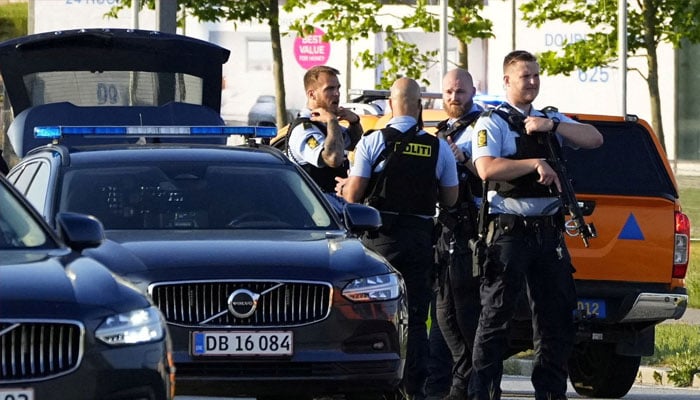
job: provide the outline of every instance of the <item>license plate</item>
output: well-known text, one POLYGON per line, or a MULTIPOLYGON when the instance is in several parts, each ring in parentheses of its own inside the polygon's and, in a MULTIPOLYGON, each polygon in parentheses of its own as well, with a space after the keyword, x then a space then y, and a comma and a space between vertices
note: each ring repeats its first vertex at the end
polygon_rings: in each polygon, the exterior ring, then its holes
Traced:
POLYGON ((34 392, 32 388, 18 388, 14 389, 10 388, 11 389, 0 389, 0 400, 34 400, 34 392))
POLYGON ((604 300, 598 299, 586 299, 578 298, 578 308, 582 313, 584 318, 600 318, 598 319, 606 318, 606 304, 604 300))
POLYGON ((293 337, 292 332, 286 331, 242 331, 232 332, 209 331, 205 332, 194 332, 192 336, 192 351, 194 356, 284 356, 293 354, 293 337))

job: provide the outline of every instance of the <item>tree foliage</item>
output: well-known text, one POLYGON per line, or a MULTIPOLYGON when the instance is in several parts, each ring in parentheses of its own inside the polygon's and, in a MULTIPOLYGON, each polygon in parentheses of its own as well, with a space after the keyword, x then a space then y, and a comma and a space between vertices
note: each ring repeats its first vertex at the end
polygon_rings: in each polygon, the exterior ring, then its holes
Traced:
MULTIPOLYGON (((28 33, 28 3, 9 3, 0 5, 0 42, 22 36, 28 33)), ((9 105, 4 102, 4 88, 2 80, 0 78, 0 155, 8 165, 13 166, 18 160, 6 132, 11 120, 11 113, 9 105)))
MULTIPOLYGON (((362 51, 354 61, 354 66, 366 69, 382 68, 383 73, 377 86, 387 89, 398 76, 408 76, 428 85, 428 81, 423 77, 426 70, 438 61, 439 48, 426 51, 402 39, 401 31, 409 30, 429 32, 438 32, 440 28, 440 15, 434 8, 429 8, 426 0, 418 0, 412 5, 413 11, 400 16, 386 14, 386 5, 394 4, 407 6, 406 1, 348 0, 287 0, 282 8, 288 12, 297 9, 310 10, 301 19, 292 23, 290 30, 303 36, 314 32, 314 27, 319 25, 325 32, 324 40, 348 43, 377 34, 384 35, 387 46, 385 51, 376 53, 372 50, 362 51)), ((201 21, 219 22, 226 21, 235 25, 240 22, 251 21, 266 23, 270 26, 276 89, 278 127, 286 118, 284 101, 285 93, 282 64, 279 15, 279 0, 177 0, 178 7, 201 21)), ((484 0, 448 0, 448 5, 452 12, 452 17, 448 23, 448 33, 459 40, 459 66, 467 68, 467 45, 475 38, 492 38, 492 22, 479 16, 484 6, 484 0)), ((123 0, 120 4, 111 9, 109 15, 115 18, 122 9, 131 7, 132 0, 123 0)), ((142 0, 141 5, 153 9, 157 0, 142 0)))
MULTIPOLYGON (((558 20, 568 24, 583 23, 589 27, 591 33, 583 40, 572 43, 566 41, 560 51, 547 51, 539 54, 539 61, 543 71, 552 74, 570 74, 575 68, 586 69, 612 64, 619 60, 618 47, 618 2, 609 0, 531 0, 521 5, 520 9, 523 13, 523 19, 538 28, 548 21, 558 20)), ((652 124, 663 146, 665 145, 661 113, 658 76, 659 72, 657 50, 662 43, 668 43, 677 49, 684 43, 700 43, 700 0, 637 0, 633 6, 627 5, 627 56, 644 56, 648 64, 646 72, 635 70, 646 80, 649 91, 652 115, 652 124)))
POLYGON ((28 3, 9 3, 7 4, 0 5, 0 41, 2 41, 28 34, 28 3))
MULTIPOLYGON (((324 39, 328 41, 342 41, 351 42, 361 38, 368 38, 372 35, 383 35, 386 43, 386 50, 378 52, 371 50, 362 50, 353 62, 356 67, 367 69, 383 68, 378 88, 388 88, 397 77, 406 76, 417 80, 426 85, 431 83, 424 78, 425 69, 438 62, 439 48, 425 51, 402 39, 401 32, 418 29, 425 32, 438 32, 440 28, 440 15, 428 6, 426 0, 418 0, 412 6, 412 12, 401 15, 390 14, 384 6, 393 3, 373 0, 288 0, 284 7, 288 12, 298 8, 315 10, 317 5, 323 6, 319 11, 307 14, 292 24, 290 29, 303 36, 314 31, 314 26, 320 26, 325 32, 324 39)), ((466 45, 476 38, 484 38, 493 37, 491 21, 483 18, 478 13, 483 10, 483 0, 449 0, 448 5, 452 12, 452 17, 448 23, 448 33, 457 38, 460 43, 460 57, 459 66, 467 68, 466 45)), ((406 1, 396 1, 395 4, 406 4, 406 1)))

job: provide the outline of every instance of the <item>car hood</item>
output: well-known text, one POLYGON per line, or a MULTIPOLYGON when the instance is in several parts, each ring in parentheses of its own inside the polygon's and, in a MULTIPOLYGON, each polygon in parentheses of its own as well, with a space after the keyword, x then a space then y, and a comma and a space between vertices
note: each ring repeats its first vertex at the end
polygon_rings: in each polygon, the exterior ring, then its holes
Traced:
POLYGON ((13 260, 11 255, 4 255, 0 267, 0 312, 4 318, 17 309, 18 315, 38 317, 40 316, 53 317, 63 314, 62 309, 66 314, 75 315, 75 310, 91 306, 119 311, 147 306, 148 302, 129 285, 118 278, 103 266, 89 258, 66 255, 56 256, 50 253, 36 254, 32 257, 24 257, 13 260), (114 299, 120 299, 120 303, 114 303, 114 299))
POLYGON ((177 279, 228 279, 234 278, 255 279, 271 279, 283 277, 287 279, 314 279, 323 280, 352 279, 356 277, 387 273, 393 270, 383 258, 364 247, 358 239, 347 237, 341 233, 283 231, 253 231, 247 230, 222 233, 188 232, 177 231, 156 236, 148 233, 136 234, 132 231, 119 233, 107 232, 109 240, 99 248, 89 250, 89 254, 120 274, 134 280, 140 277, 147 281, 177 279), (137 259, 141 263, 139 268, 134 267, 137 259))

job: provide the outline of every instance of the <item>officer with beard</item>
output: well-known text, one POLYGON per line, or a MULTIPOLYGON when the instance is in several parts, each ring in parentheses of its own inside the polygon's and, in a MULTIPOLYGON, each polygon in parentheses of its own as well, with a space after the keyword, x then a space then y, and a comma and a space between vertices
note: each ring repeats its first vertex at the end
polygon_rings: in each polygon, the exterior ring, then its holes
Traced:
POLYGON ((441 207, 439 213, 440 234, 435 247, 435 256, 438 269, 436 288, 436 313, 438 324, 452 355, 453 360, 451 389, 446 399, 465 399, 467 394, 467 385, 471 368, 472 348, 480 311, 479 296, 479 275, 472 269, 472 257, 467 242, 476 235, 477 206, 474 197, 481 197, 481 180, 476 176, 470 159, 473 124, 484 110, 472 101, 476 91, 469 71, 458 68, 445 73, 442 92, 443 106, 449 118, 438 125, 438 136, 447 140, 454 154, 459 180, 459 197, 457 203, 449 208, 441 207))

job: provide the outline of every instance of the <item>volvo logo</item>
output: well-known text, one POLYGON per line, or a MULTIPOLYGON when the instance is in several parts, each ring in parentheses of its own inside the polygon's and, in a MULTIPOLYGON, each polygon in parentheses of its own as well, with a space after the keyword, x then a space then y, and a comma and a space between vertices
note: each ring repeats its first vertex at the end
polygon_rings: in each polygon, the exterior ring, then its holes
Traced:
POLYGON ((237 318, 247 318, 254 314, 257 307, 257 303, 260 295, 252 292, 246 289, 237 289, 227 298, 229 311, 237 318))

